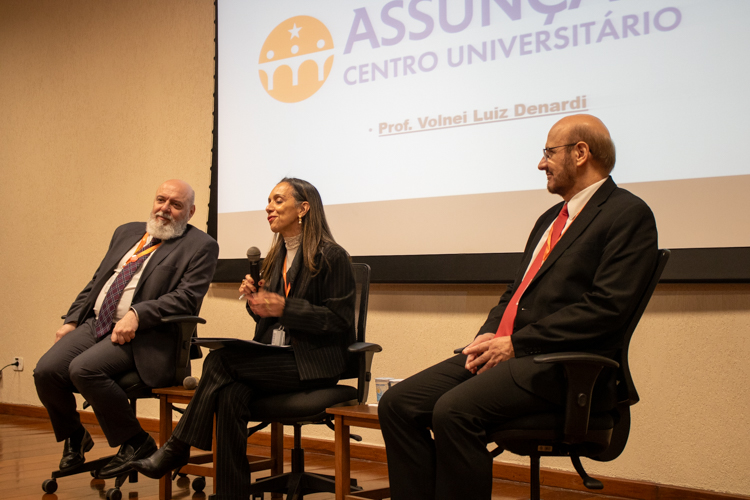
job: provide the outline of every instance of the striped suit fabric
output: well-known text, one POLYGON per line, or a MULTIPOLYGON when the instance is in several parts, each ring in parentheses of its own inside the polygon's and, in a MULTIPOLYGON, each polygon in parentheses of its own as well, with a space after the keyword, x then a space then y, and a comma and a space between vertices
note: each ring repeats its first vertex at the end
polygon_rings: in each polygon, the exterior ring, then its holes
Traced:
MULTIPOLYGON (((302 252, 298 251, 287 277, 292 286, 281 318, 260 318, 249 311, 257 322, 255 340, 270 345, 273 329, 283 324, 292 350, 256 347, 213 350, 206 358, 200 383, 193 398, 174 432, 176 439, 205 450, 211 449, 214 413, 217 419, 217 498, 248 498, 251 481, 246 455, 247 424, 252 418, 248 407, 254 397, 335 385, 347 364, 347 346, 354 342, 355 330, 354 320, 355 284, 348 254, 336 244, 324 247, 316 259, 319 271, 315 276, 302 264, 302 252)), ((271 291, 282 294, 281 265, 275 265, 266 287, 271 291)), ((285 255, 283 250, 277 259, 282 263, 285 255)))

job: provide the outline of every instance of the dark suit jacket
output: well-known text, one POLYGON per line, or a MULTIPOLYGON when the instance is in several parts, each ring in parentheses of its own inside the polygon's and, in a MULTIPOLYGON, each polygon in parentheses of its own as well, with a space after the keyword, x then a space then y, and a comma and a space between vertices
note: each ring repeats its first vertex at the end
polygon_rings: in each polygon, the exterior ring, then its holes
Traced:
MULTIPOLYGON (((658 250, 656 224, 651 210, 641 199, 618 187, 610 177, 595 193, 555 246, 521 298, 511 340, 517 357, 509 361, 512 375, 519 386, 556 403, 563 403, 565 380, 560 366, 534 364, 531 355, 554 352, 571 351, 596 353, 615 359, 628 321, 654 269, 658 250)), ((537 243, 563 207, 561 202, 539 218, 528 240, 521 265, 515 279, 490 313, 479 333, 496 332, 506 306, 516 288, 520 285, 537 243)), ((614 372, 602 373, 593 396, 601 400, 599 406, 611 406, 614 401, 614 372)))
MULTIPOLYGON (((301 245, 287 274, 287 279, 291 284, 291 289, 281 318, 260 318, 247 309, 257 322, 254 341, 270 344, 273 329, 280 324, 284 326, 288 343, 292 345, 301 381, 337 377, 346 370, 348 359, 348 346, 355 342, 355 323, 354 316, 356 289, 349 254, 337 244, 326 244, 316 256, 317 275, 313 276, 302 261, 303 250, 301 245)), ((284 296, 282 268, 287 249, 283 246, 264 286, 268 290, 284 296)))
MULTIPOLYGON (((155 251, 146 264, 134 293, 131 307, 138 313, 139 327, 131 343, 137 369, 143 381, 153 388, 173 384, 177 340, 175 336, 162 334, 156 330, 163 316, 186 314, 197 315, 214 273, 218 257, 218 245, 215 240, 189 224, 181 237, 166 241, 155 251)), ((94 315, 93 308, 99 294, 125 253, 136 244, 146 231, 146 225, 143 221, 123 224, 115 230, 108 250, 92 279, 81 292, 71 306, 65 318, 65 323, 74 322, 80 324, 94 315)))

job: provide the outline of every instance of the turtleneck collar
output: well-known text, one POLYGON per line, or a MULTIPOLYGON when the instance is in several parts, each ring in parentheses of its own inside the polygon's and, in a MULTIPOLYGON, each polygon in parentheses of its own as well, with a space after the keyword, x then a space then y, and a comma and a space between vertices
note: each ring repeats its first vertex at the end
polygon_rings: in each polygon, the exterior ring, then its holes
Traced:
POLYGON ((298 234, 299 235, 284 238, 284 242, 286 247, 287 252, 294 251, 300 246, 302 237, 302 233, 298 234))

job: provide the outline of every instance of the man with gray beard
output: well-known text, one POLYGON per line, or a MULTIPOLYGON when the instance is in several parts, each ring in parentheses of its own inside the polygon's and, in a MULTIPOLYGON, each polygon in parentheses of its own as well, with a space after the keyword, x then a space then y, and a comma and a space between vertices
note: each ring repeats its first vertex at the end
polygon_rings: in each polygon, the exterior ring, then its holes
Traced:
POLYGON ((90 403, 110 446, 120 446, 118 453, 99 473, 100 478, 115 477, 129 470, 131 461, 149 456, 157 449, 154 440, 141 428, 124 392, 115 381, 117 376, 135 369, 146 384, 152 387, 163 387, 173 383, 178 339, 155 330, 165 316, 198 314, 203 298, 209 287, 218 259, 218 245, 214 239, 188 223, 195 211, 193 188, 182 180, 168 180, 157 191, 148 221, 128 223, 116 228, 106 254, 91 280, 74 301, 65 317, 64 324, 56 333, 53 345, 40 359, 34 371, 34 379, 39 397, 49 414, 57 440, 65 442, 59 469, 69 471, 85 463, 85 453, 93 447, 93 440, 80 421, 73 392, 78 391, 90 403))

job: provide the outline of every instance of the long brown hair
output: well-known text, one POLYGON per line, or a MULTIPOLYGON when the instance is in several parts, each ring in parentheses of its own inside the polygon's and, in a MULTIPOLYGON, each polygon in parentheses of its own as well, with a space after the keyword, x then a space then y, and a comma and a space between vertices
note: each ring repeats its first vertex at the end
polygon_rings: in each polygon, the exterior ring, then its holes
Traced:
MULTIPOLYGON (((308 202, 310 208, 302 219, 301 230, 301 244, 303 252, 303 263, 310 271, 313 276, 319 271, 315 265, 315 257, 318 253, 321 246, 327 243, 335 243, 326 218, 322 201, 318 190, 310 183, 301 179, 293 178, 283 178, 278 184, 285 183, 291 186, 296 207, 303 202, 308 202)), ((263 263, 262 270, 263 276, 267 279, 284 242, 284 238, 280 233, 276 233, 269 251, 263 263)))

